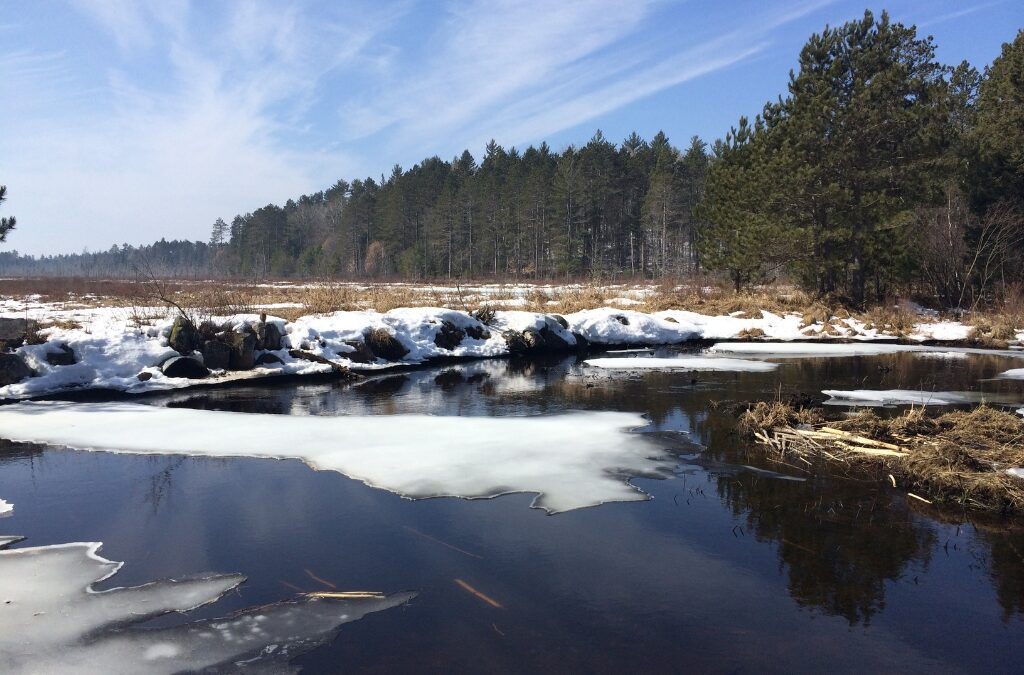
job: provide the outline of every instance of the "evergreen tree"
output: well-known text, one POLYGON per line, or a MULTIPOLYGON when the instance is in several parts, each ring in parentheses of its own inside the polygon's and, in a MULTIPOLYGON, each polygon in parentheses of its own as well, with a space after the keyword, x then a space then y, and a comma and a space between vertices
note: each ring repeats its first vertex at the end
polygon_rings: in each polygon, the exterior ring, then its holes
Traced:
MULTIPOLYGON (((16 220, 13 216, 0 218, 0 242, 5 241, 8 233, 15 228, 16 220)), ((0 184, 0 203, 6 200, 6 186, 0 184)))

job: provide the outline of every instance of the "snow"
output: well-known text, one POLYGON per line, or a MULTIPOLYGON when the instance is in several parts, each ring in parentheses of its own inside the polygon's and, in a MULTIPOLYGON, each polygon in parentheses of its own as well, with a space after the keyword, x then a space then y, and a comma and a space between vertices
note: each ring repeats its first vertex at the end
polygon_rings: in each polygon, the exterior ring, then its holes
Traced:
POLYGON ((825 404, 834 405, 885 406, 906 404, 929 405, 956 405, 976 401, 979 397, 968 392, 936 392, 916 390, 906 390, 895 389, 891 390, 823 390, 823 394, 832 397, 825 404))
POLYGON ((240 574, 213 575, 183 580, 164 580, 133 587, 94 592, 92 585, 115 575, 123 565, 98 556, 99 543, 80 542, 0 551, 0 668, 4 674, 73 672, 78 673, 162 673, 193 672, 217 666, 229 666, 246 657, 248 664, 279 672, 287 669, 287 661, 305 650, 331 639, 339 625, 362 618, 365 614, 401 605, 415 594, 402 593, 376 599, 327 600, 307 598, 253 608, 223 619, 212 619, 169 627, 141 629, 133 625, 170 612, 184 612, 215 601, 246 579, 240 574))
MULTIPOLYGON (((632 346, 675 344, 697 339, 735 339, 749 331, 760 331, 767 340, 783 341, 715 345, 710 353, 731 353, 773 357, 867 355, 904 351, 928 352, 933 348, 878 342, 895 339, 852 319, 831 319, 828 333, 822 325, 802 326, 802 316, 761 311, 757 318, 744 318, 742 311, 726 316, 708 316, 685 310, 669 310, 648 314, 621 307, 602 307, 564 315, 568 328, 563 328, 553 315, 508 309, 498 311, 487 327, 467 312, 436 307, 402 308, 383 313, 369 310, 303 316, 290 323, 272 316, 267 319, 283 329, 285 347, 274 354, 283 361, 243 372, 217 372, 211 379, 195 380, 165 377, 158 366, 172 354, 166 342, 174 316, 162 307, 92 307, 71 303, 46 303, 37 298, 0 299, 0 314, 43 321, 77 322, 81 327, 49 327, 40 331, 47 343, 21 347, 17 351, 38 375, 0 388, 0 399, 22 399, 71 390, 104 388, 132 393, 183 388, 209 383, 283 375, 302 375, 331 372, 331 365, 292 358, 287 349, 301 349, 353 370, 380 370, 397 366, 382 360, 369 364, 352 363, 347 356, 354 350, 346 342, 362 340, 371 329, 385 329, 409 351, 398 365, 413 365, 440 358, 491 358, 510 352, 502 331, 546 328, 572 347, 578 335, 593 345, 632 346), (488 331, 488 338, 465 338, 451 351, 433 343, 445 324, 488 331), (73 349, 79 363, 54 367, 46 361, 46 353, 59 350, 65 343, 73 349), (854 340, 856 344, 834 344, 834 338, 854 340), (144 382, 137 378, 141 371, 151 376, 144 382)), ((414 287, 431 294, 457 293, 468 302, 483 300, 494 306, 512 307, 524 304, 529 293, 573 293, 581 286, 494 285, 466 287, 414 287)), ((959 340, 967 337, 970 329, 957 321, 918 324, 913 339, 959 340)), ((610 285, 616 305, 627 305, 656 291, 652 286, 610 285)), ((236 326, 259 320, 256 314, 209 318, 236 326)), ((943 358, 954 358, 953 353, 995 353, 990 351, 945 348, 943 358)), ((277 303, 263 308, 294 307, 296 303, 277 303)))
POLYGON ((10 514, 13 510, 13 505, 6 501, 0 498, 0 516, 4 516, 10 514))
POLYGON ((673 344, 700 337, 700 332, 696 326, 686 322, 672 323, 659 316, 628 310, 604 307, 565 315, 571 331, 580 334, 593 344, 609 345, 632 345, 673 344))
POLYGON ((726 358, 696 357, 661 358, 601 358, 589 359, 584 362, 592 366, 609 369, 631 369, 687 370, 714 371, 753 372, 764 372, 776 370, 778 364, 762 361, 726 358))
POLYGON ((1003 379, 1024 379, 1024 368, 1019 368, 1017 369, 1011 369, 1001 373, 996 377, 1003 379))
POLYGON ((179 454, 221 457, 298 458, 317 470, 330 470, 409 498, 444 496, 479 498, 517 492, 538 493, 532 505, 554 513, 610 502, 644 500, 647 496, 626 481, 631 476, 655 477, 670 471, 674 463, 649 435, 628 432, 647 423, 639 414, 616 412, 577 412, 548 416, 520 417, 436 417, 424 415, 308 417, 165 408, 120 402, 100 403, 33 402, 0 406, 0 430, 10 440, 50 443, 82 449, 145 454, 179 454))
POLYGON ((908 337, 915 340, 959 341, 968 339, 973 328, 958 321, 942 321, 940 322, 924 323, 916 324, 913 333, 908 337))
POLYGON ((1015 477, 1024 479, 1024 467, 1017 467, 1011 468, 1006 470, 1006 473, 1015 477))

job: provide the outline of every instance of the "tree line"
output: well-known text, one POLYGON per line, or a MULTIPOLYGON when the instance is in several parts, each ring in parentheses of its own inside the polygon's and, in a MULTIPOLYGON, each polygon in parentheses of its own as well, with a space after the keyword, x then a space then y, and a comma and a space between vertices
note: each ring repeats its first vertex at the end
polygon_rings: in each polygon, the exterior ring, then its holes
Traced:
POLYGON ((661 132, 648 141, 634 133, 617 145, 598 132, 585 144, 555 152, 547 145, 506 149, 491 140, 479 161, 468 150, 448 161, 435 156, 406 169, 396 165, 386 177, 336 181, 329 189, 214 223, 209 242, 159 242, 149 247, 115 247, 104 253, 36 258, 7 254, 0 257, 0 273, 120 273, 146 259, 158 273, 186 276, 228 276, 244 278, 338 277, 357 279, 655 279, 704 273, 724 275, 737 289, 779 278, 792 279, 808 290, 860 304, 898 292, 928 296, 949 307, 991 299, 1024 281, 1024 31, 1003 48, 999 57, 981 72, 966 62, 951 67, 936 60, 934 40, 887 17, 866 12, 862 18, 811 36, 802 49, 785 93, 751 120, 744 118, 711 147, 695 136, 679 149, 661 132))

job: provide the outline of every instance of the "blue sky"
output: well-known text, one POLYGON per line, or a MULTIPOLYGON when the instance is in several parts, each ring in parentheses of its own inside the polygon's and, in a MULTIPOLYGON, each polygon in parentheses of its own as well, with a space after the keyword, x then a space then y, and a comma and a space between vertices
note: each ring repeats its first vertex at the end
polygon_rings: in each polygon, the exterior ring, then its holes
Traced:
MULTIPOLYGON (((696 133, 709 142, 783 92, 801 46, 812 32, 862 16, 864 4, 841 1, 720 2, 653 0, 295 2, 291 3, 166 0, 0 0, 0 180, 10 192, 2 211, 20 222, 3 247, 33 254, 105 249, 116 243, 147 243, 160 238, 207 238, 212 221, 324 188, 339 178, 377 176, 435 154, 448 159, 468 147, 478 158, 490 137, 507 147, 548 141, 555 148, 585 143, 597 128, 617 142, 635 130, 648 139, 661 129, 679 146, 696 133)), ((935 36, 940 60, 985 66, 1024 24, 1024 3, 1014 0, 967 2, 908 0, 885 4, 893 18, 935 36)))

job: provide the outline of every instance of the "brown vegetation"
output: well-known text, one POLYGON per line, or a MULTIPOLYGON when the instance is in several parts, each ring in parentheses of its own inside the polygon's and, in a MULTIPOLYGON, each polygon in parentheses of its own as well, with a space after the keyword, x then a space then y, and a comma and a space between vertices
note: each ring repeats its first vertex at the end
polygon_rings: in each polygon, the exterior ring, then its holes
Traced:
POLYGON ((1017 415, 982 405, 968 411, 955 411, 930 417, 923 408, 913 408, 901 415, 889 418, 880 417, 869 411, 841 421, 826 422, 819 411, 795 408, 787 404, 760 402, 743 414, 739 422, 741 430, 769 448, 779 460, 798 460, 809 466, 820 460, 829 465, 884 474, 893 485, 905 488, 910 496, 922 501, 980 511, 1020 514, 1024 509, 1024 479, 1007 473, 1005 469, 1024 466, 1024 419, 1017 415))

